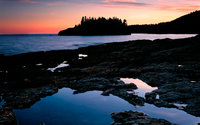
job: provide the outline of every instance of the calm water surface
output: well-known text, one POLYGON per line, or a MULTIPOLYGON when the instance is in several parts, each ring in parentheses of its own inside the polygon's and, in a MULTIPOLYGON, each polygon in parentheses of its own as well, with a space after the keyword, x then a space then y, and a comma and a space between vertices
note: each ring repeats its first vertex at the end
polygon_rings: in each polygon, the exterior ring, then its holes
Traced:
MULTIPOLYGON (((14 110, 19 123, 19 125, 38 125, 42 122, 48 125, 62 125, 66 124, 75 125, 110 125, 113 121, 110 116, 111 112, 116 112, 132 110, 135 111, 143 112, 155 118, 162 118, 181 125, 195 125, 200 122, 200 118, 188 114, 183 111, 177 109, 171 108, 159 108, 153 105, 147 103, 143 106, 134 106, 130 104, 126 101, 118 97, 112 95, 108 96, 102 96, 100 91, 92 91, 75 95, 72 94, 74 91, 68 88, 64 88, 59 90, 57 94, 43 98, 38 102, 34 104, 31 108, 27 109, 20 109, 14 110)), ((145 84, 146 91, 152 90, 154 89, 145 84)), ((141 86, 137 91, 143 90, 141 86)), ((121 79, 127 81, 128 79, 121 79)), ((129 79, 129 80, 135 80, 133 79, 129 79)), ((137 82, 136 80, 132 82, 137 82)), ((141 83, 140 81, 137 83, 141 83)), ((139 88, 138 84, 137 85, 139 88)))
POLYGON ((58 36, 55 34, 39 34, 37 35, 0 35, 0 54, 11 55, 22 53, 32 52, 41 51, 55 50, 70 49, 74 49, 91 45, 95 45, 105 43, 114 42, 118 42, 132 40, 150 39, 151 40, 158 39, 169 38, 173 39, 191 37, 196 35, 194 34, 137 34, 127 35, 107 36, 58 36))

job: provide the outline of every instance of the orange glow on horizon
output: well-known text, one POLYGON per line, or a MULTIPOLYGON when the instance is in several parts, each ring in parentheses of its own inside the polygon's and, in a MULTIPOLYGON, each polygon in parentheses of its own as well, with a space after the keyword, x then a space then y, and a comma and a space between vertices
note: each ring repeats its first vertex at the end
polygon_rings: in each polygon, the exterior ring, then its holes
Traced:
POLYGON ((127 19, 128 25, 139 24, 153 24, 157 23, 170 21, 188 13, 196 10, 200 8, 200 3, 198 0, 191 2, 184 0, 180 0, 176 3, 171 0, 168 0, 168 2, 161 0, 149 0, 148 2, 143 0, 140 1, 136 0, 110 0, 88 1, 88 3, 77 0, 81 3, 71 2, 71 3, 67 0, 59 0, 55 2, 51 0, 47 2, 43 0, 22 0, 12 1, 2 0, 0 3, 0 19, 0 34, 28 34, 53 33, 57 33, 61 30, 71 27, 73 27, 78 24, 79 24, 82 16, 93 17, 117 17, 123 19, 127 19))

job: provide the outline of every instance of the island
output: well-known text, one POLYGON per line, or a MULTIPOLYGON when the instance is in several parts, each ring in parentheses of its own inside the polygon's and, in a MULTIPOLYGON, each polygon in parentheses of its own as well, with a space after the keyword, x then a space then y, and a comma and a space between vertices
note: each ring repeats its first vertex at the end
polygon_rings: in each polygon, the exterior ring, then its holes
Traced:
POLYGON ((129 35, 132 33, 147 33, 166 34, 171 34, 169 33, 176 34, 199 34, 200 32, 200 10, 198 10, 182 16, 178 18, 168 22, 162 22, 157 24, 153 24, 133 25, 127 25, 127 20, 124 19, 123 21, 120 19, 116 17, 105 19, 107 18, 102 17, 97 19, 93 17, 87 18, 86 16, 82 17, 81 23, 79 25, 75 25, 73 28, 69 28, 61 31, 57 34, 62 36, 65 35, 129 35))
POLYGON ((82 18, 81 23, 79 25, 75 25, 75 27, 73 28, 69 28, 65 30, 63 30, 58 33, 58 35, 129 35, 132 33, 128 31, 127 21, 124 19, 123 21, 120 19, 116 17, 110 18, 107 19, 103 17, 95 18, 88 18, 85 16, 83 17, 82 18))

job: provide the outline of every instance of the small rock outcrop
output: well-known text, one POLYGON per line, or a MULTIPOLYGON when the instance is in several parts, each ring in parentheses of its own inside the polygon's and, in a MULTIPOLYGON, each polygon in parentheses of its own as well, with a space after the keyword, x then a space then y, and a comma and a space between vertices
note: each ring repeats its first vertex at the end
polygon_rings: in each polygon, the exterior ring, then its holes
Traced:
POLYGON ((114 125, 176 125, 174 124, 169 122, 163 119, 150 118, 150 117, 145 114, 141 112, 125 111, 124 112, 114 113, 111 114, 111 116, 114 120, 115 121, 111 124, 114 125))

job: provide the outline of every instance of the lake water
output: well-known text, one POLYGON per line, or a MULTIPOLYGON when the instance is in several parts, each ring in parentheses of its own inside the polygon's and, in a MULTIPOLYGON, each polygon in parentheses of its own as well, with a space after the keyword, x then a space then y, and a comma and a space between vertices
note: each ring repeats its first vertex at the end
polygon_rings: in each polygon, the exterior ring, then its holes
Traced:
POLYGON ((100 91, 92 91, 84 93, 73 95, 73 90, 68 88, 64 88, 59 90, 57 94, 43 98, 32 106, 31 108, 25 109, 15 109, 14 111, 18 120, 19 125, 39 125, 40 123, 44 123, 47 125, 110 125, 113 121, 110 115, 112 112, 129 111, 129 110, 143 112, 154 118, 162 118, 181 125, 195 125, 200 122, 200 118, 190 115, 180 110, 172 108, 159 108, 153 105, 147 103, 143 106, 134 106, 130 104, 126 101, 118 97, 112 95, 108 96, 102 96, 100 91))
POLYGON ((9 55, 11 55, 23 53, 41 51, 55 50, 72 49, 76 49, 80 47, 83 47, 91 45, 96 45, 104 43, 117 42, 133 40, 150 39, 150 40, 168 38, 174 39, 181 38, 185 38, 195 36, 195 34, 135 34, 127 35, 107 36, 58 36, 55 34, 40 34, 36 35, 32 34, 33 35, 0 35, 0 54, 9 55))

